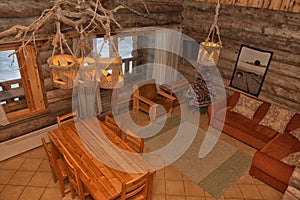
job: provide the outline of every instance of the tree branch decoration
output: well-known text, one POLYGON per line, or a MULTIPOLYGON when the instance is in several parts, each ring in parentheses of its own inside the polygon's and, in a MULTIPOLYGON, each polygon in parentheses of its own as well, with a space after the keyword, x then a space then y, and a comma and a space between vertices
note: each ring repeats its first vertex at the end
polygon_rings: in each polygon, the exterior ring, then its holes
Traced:
MULTIPOLYGON (((22 44, 18 50, 19 51, 23 49, 28 43, 33 42, 35 43, 35 37, 38 31, 44 26, 48 23, 53 23, 53 19, 55 21, 56 29, 56 34, 52 42, 54 49, 58 47, 60 48, 61 53, 63 53, 63 43, 67 45, 66 40, 61 30, 63 25, 68 25, 66 26, 74 29, 81 35, 87 35, 97 29, 105 32, 105 38, 110 37, 111 33, 111 23, 114 23, 117 27, 121 28, 121 25, 115 20, 114 13, 123 8, 128 8, 128 6, 121 4, 118 0, 119 5, 114 8, 110 10, 103 7, 101 0, 55 0, 53 7, 49 9, 44 10, 40 17, 38 19, 28 26, 16 25, 7 30, 0 33, 0 39, 10 36, 14 35, 14 38, 22 41, 22 44), (32 35, 28 36, 29 32, 32 35)), ((137 14, 144 15, 132 9, 129 10, 133 11, 137 14)), ((71 49, 68 47, 69 51, 71 49)))

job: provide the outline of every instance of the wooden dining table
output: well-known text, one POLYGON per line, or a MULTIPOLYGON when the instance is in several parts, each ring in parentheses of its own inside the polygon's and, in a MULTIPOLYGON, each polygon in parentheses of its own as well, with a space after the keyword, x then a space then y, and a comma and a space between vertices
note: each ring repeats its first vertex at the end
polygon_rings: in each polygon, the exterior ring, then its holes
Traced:
POLYGON ((147 199, 151 200, 152 194, 153 178, 156 170, 139 154, 126 143, 111 130, 96 118, 89 118, 84 120, 80 120, 74 124, 65 125, 49 132, 48 135, 52 142, 53 154, 56 157, 63 155, 71 158, 76 165, 80 178, 92 196, 96 200, 104 200, 115 199, 119 197, 121 192, 122 183, 132 180, 145 172, 149 172, 149 179, 147 199))

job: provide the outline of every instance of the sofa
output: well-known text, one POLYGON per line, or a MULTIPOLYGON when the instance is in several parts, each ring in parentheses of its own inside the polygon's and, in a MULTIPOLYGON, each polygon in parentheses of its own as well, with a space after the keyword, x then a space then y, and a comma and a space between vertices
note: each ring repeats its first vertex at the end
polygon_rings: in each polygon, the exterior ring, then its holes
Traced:
POLYGON ((287 126, 285 133, 276 135, 277 136, 270 141, 260 150, 255 153, 253 158, 251 167, 249 173, 253 176, 272 186, 281 192, 285 192, 289 184, 289 180, 295 168, 296 167, 288 163, 281 161, 286 157, 296 152, 300 152, 300 141, 290 133, 292 131, 300 127, 300 115, 296 113, 287 126))
MULTIPOLYGON (((257 107, 252 117, 246 117, 242 114, 240 114, 234 110, 235 106, 237 105, 242 94, 238 92, 234 92, 234 94, 226 98, 227 102, 216 102, 208 107, 209 118, 209 122, 212 126, 237 139, 259 150, 254 155, 249 173, 253 176, 259 179, 278 190, 284 192, 288 186, 289 180, 295 168, 293 164, 284 162, 283 159, 294 153, 300 152, 300 137, 297 139, 294 135, 290 134, 293 131, 300 129, 300 114, 296 113, 290 114, 290 118, 287 119, 284 129, 279 130, 275 130, 261 123, 266 117, 269 110, 273 107, 270 103, 260 100, 260 103, 257 107), (222 115, 225 115, 224 125, 222 129, 222 115)), ((245 98, 249 101, 255 98, 249 97, 245 98)), ((278 122, 279 125, 282 122, 278 122)))
POLYGON ((234 92, 233 95, 227 97, 226 103, 222 102, 223 100, 214 103, 208 107, 209 121, 210 125, 218 129, 218 130, 222 129, 223 132, 251 146, 258 150, 263 148, 266 144, 278 134, 278 132, 270 128, 265 126, 259 125, 259 120, 260 122, 267 112, 271 104, 267 102, 263 101, 262 105, 258 108, 254 115, 252 119, 250 119, 242 115, 235 112, 231 111, 237 103, 240 97, 241 93, 237 92, 234 92), (226 116, 224 121, 224 115, 226 116))

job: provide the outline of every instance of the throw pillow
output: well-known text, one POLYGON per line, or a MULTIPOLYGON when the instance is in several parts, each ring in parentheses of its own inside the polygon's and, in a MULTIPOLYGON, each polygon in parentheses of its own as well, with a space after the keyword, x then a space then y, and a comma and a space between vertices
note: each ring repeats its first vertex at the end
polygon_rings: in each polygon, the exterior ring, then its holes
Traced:
POLYGON ((281 159, 281 161, 285 163, 286 164, 293 166, 300 167, 300 151, 298 152, 296 152, 288 155, 281 159))
POLYGON ((291 134, 295 137, 300 141, 300 127, 294 130, 289 132, 291 134))
POLYGON ((282 133, 285 131, 286 127, 293 116, 294 116, 295 112, 290 111, 279 106, 272 104, 264 117, 259 123, 261 125, 263 125, 271 128, 281 133, 282 133))
POLYGON ((231 111, 235 112, 244 116, 250 119, 252 119, 256 111, 263 102, 259 101, 255 99, 242 94, 241 94, 239 99, 237 103, 234 108, 231 109, 231 111))

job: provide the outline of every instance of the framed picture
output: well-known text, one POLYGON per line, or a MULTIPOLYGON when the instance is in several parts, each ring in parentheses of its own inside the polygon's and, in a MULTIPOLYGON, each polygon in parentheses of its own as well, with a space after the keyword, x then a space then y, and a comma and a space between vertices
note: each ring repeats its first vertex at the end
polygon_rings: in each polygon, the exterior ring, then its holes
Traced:
POLYGON ((262 86, 265 76, 273 54, 274 53, 270 51, 262 50, 245 45, 242 44, 239 53, 238 57, 233 74, 231 79, 230 86, 255 96, 258 96, 262 86))

